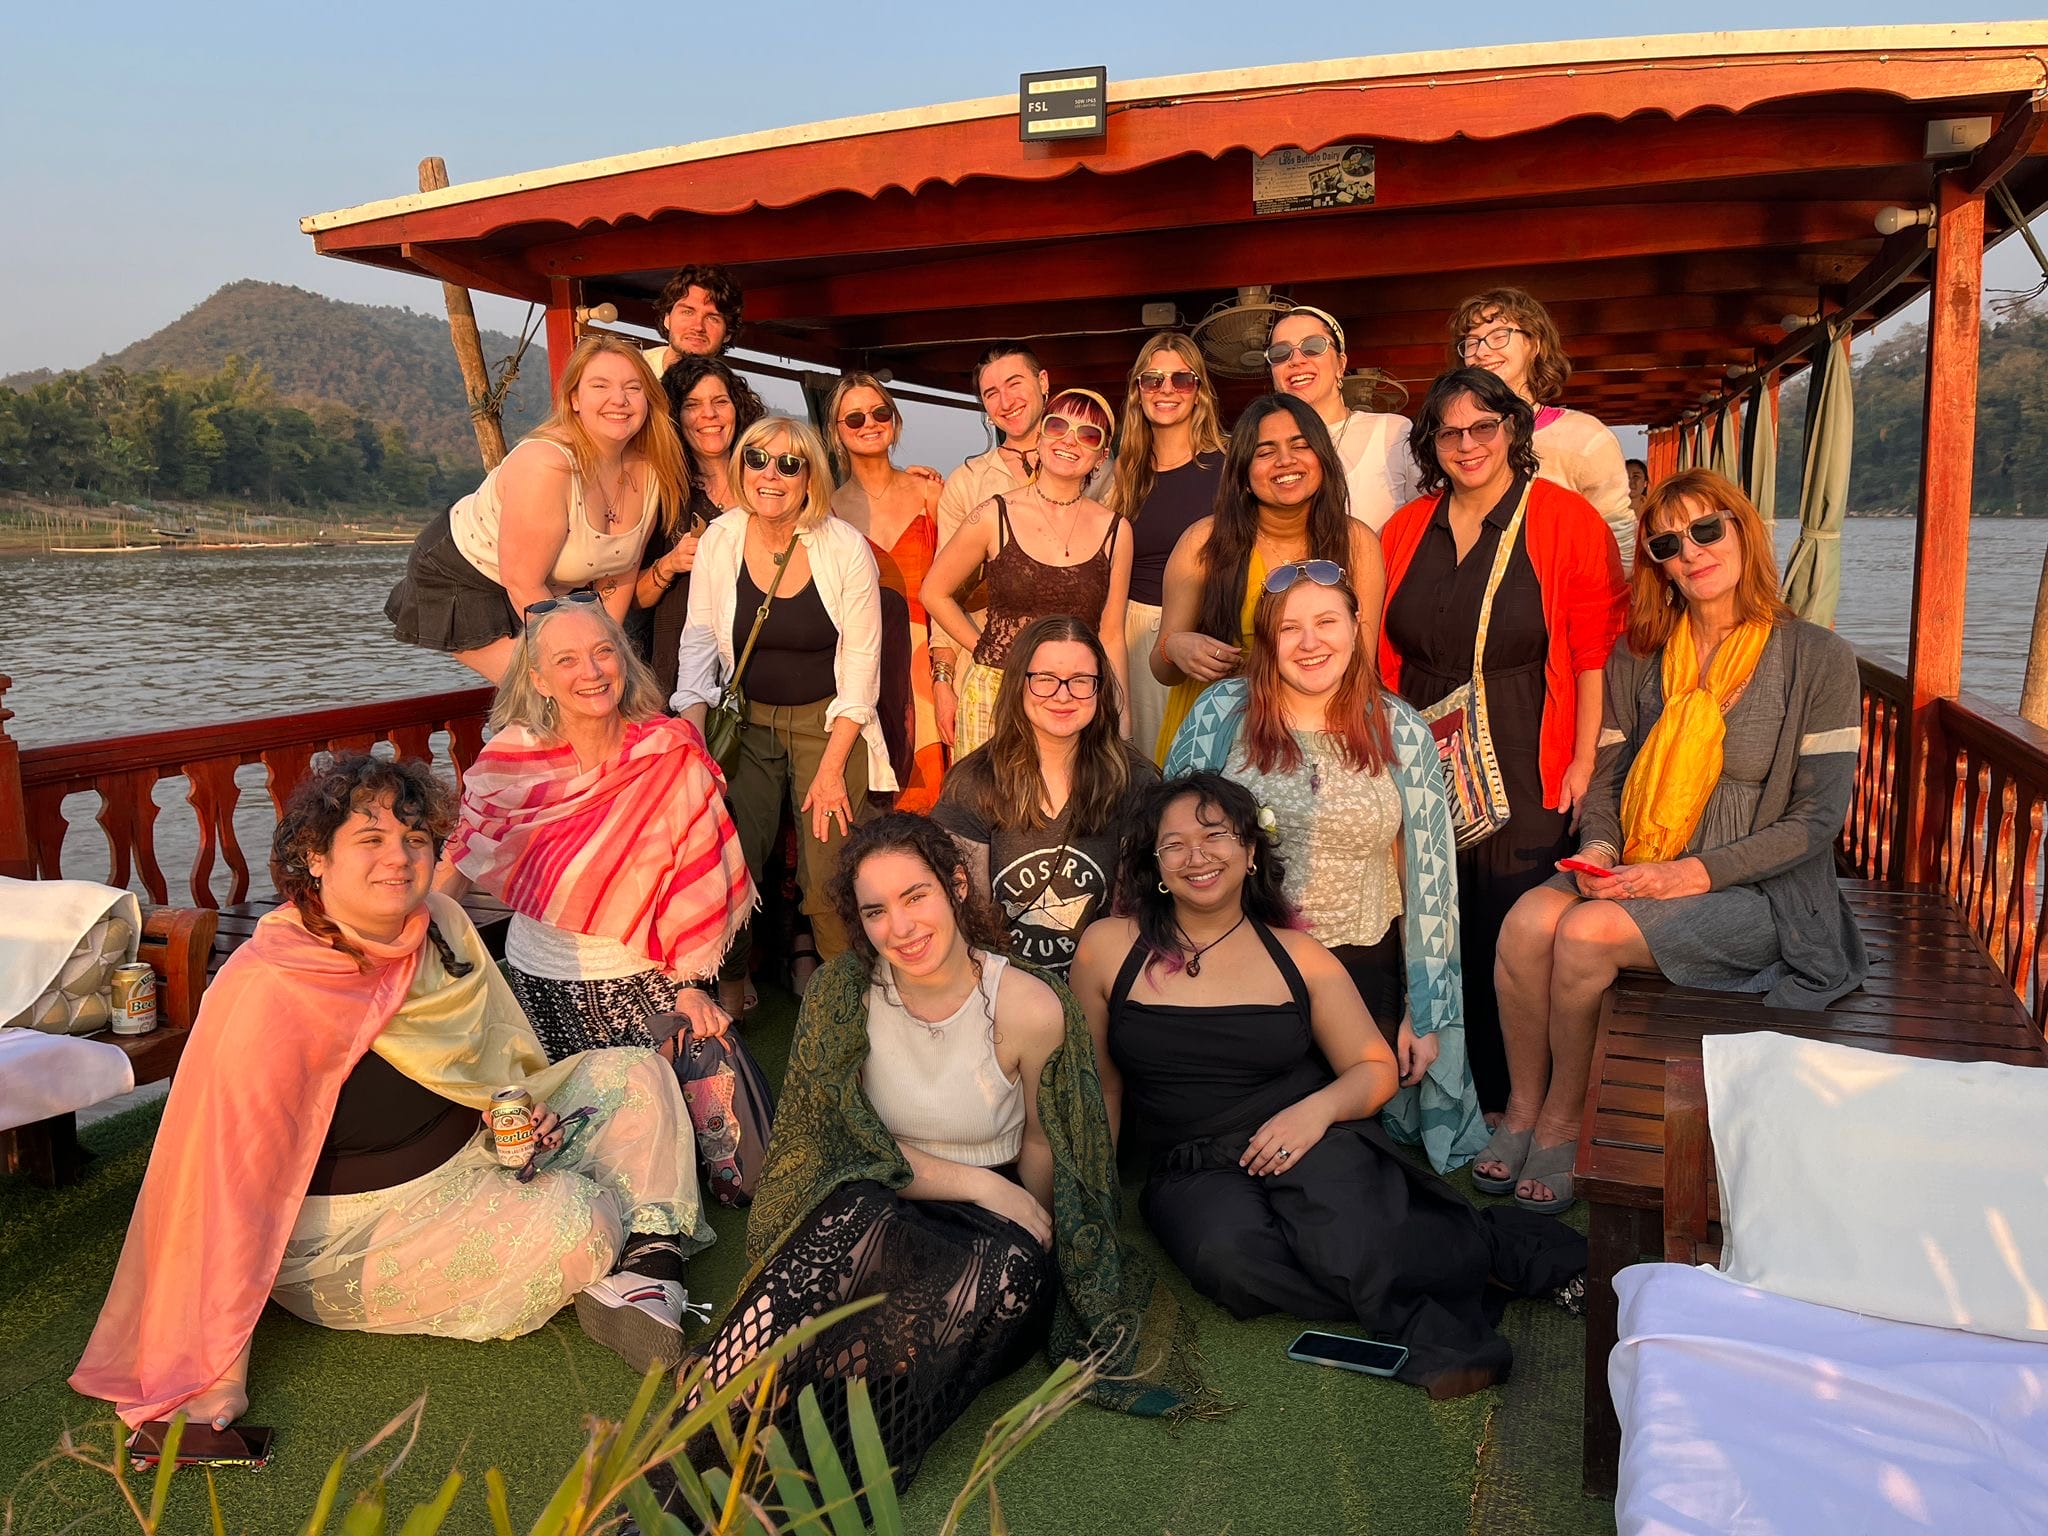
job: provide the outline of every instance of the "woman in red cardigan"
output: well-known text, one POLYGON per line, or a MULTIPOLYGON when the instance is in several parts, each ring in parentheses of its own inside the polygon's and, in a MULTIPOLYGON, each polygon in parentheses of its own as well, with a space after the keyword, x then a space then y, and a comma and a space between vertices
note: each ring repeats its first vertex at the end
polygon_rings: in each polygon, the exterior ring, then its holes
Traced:
POLYGON ((1510 818, 1492 837, 1459 851, 1458 870, 1468 1048, 1475 1088, 1490 1120, 1506 1107, 1509 1083, 1494 982, 1495 941, 1502 922, 1518 897, 1553 874, 1556 860, 1572 852, 1576 812, 1592 775, 1601 714, 1603 667, 1626 618, 1626 592, 1615 542, 1596 510, 1575 492, 1536 477, 1533 409, 1495 374, 1470 366, 1445 373, 1432 386, 1412 426, 1411 445, 1426 493, 1396 513, 1382 531, 1388 593, 1380 642, 1381 673, 1411 705, 1426 709, 1470 680, 1486 594, 1494 586, 1482 670, 1489 728, 1507 797, 1510 818))

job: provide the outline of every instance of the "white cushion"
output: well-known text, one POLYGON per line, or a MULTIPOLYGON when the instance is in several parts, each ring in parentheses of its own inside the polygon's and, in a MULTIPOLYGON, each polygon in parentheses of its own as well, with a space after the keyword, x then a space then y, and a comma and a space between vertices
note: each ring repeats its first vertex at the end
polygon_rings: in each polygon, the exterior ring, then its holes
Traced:
POLYGON ((2048 1071, 1995 1063, 1930 1061, 1763 1032, 1705 1039, 1703 1053, 1712 1137, 1722 1193, 1725 1235, 1723 1270, 1731 1279, 1774 1293, 1878 1317, 2028 1341, 2048 1342, 2048 1071))

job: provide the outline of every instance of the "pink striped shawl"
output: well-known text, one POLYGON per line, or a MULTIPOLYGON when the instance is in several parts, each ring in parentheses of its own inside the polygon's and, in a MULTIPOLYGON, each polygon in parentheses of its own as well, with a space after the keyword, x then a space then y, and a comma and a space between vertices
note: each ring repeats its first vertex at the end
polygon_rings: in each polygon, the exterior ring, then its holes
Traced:
POLYGON ((711 975, 751 912, 756 897, 733 823, 722 798, 725 780, 694 727, 679 719, 626 724, 623 746, 612 759, 585 773, 567 744, 549 744, 520 726, 496 735, 464 775, 461 823, 446 854, 465 876, 527 917, 582 935, 612 938, 670 976, 687 979, 711 975))

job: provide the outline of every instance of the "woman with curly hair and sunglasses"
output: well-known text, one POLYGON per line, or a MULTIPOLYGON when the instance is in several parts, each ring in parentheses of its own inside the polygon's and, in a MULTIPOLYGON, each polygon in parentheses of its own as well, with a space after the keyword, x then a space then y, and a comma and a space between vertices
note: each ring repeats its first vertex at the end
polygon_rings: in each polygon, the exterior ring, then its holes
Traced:
POLYGON ((1082 931, 1107 906, 1114 874, 1117 818, 1130 791, 1158 779, 1156 766, 1119 737, 1116 681, 1096 631, 1079 619, 1056 615, 1038 620, 1016 638, 998 695, 990 740, 956 764, 932 815, 952 833, 965 854, 976 893, 993 899, 1009 922, 1011 953, 1064 977, 1082 931))
POLYGON ((1463 1164, 1483 1143, 1486 1135, 1465 1059, 1456 872, 1440 756, 1428 727, 1408 704, 1380 688, 1372 652, 1359 642, 1358 600, 1341 568, 1316 560, 1278 568, 1265 579, 1245 674, 1211 687, 1182 727, 1165 767, 1170 778, 1201 769, 1226 774, 1253 793, 1286 858, 1286 894, 1313 935, 1342 961, 1396 1057, 1402 1087, 1382 1113, 1397 1138, 1422 1145, 1438 1171, 1463 1164))
POLYGON ((987 741, 1005 662, 1016 636, 1035 619, 1056 614, 1078 618, 1097 628, 1122 695, 1125 675, 1125 614, 1132 560, 1132 541, 1120 517, 1087 495, 1086 485, 1109 455, 1114 421, 1107 404, 1094 390, 1064 390, 1050 401, 1040 424, 1036 473, 1026 485, 994 496, 971 512, 941 548, 920 592, 932 620, 973 658, 961 683, 953 747, 961 757, 987 741), (980 624, 957 597, 979 568, 985 573, 988 603, 980 624))
POLYGON ((1607 664, 1599 758, 1572 860, 1511 910, 1499 937, 1498 982, 1514 1089, 1498 1136, 1475 1170, 1475 1183, 1539 1210, 1561 1210, 1574 1199, 1571 1178, 1600 999, 1620 969, 1655 969, 1680 985, 1757 993, 1769 1007, 1821 1008, 1856 987, 1868 967, 1865 948, 1836 876, 1832 851, 1852 794, 1860 735, 1860 691, 1854 650, 1831 631, 1797 618, 1781 603, 1770 529, 1738 487, 1708 469, 1677 474, 1650 493, 1639 532, 1626 639, 1607 664))
POLYGON ((1003 919, 973 891, 962 856, 947 832, 929 819, 897 811, 862 825, 846 843, 831 891, 854 947, 821 969, 804 999, 767 1169, 750 1214, 747 1247, 760 1266, 705 1349, 710 1384, 722 1384, 786 1331, 859 1298, 882 1300, 799 1347, 781 1366, 775 1416, 794 1445, 799 1392, 813 1386, 842 1456, 851 1464, 846 1405, 849 1380, 864 1378, 898 1486, 913 1478, 928 1448, 982 1391, 1044 1347, 1056 1360, 1100 1347, 1110 1354, 1095 1399, 1138 1414, 1184 1408, 1196 1393, 1192 1361, 1175 1340, 1150 1338, 1154 1280, 1148 1267, 1117 1240, 1115 1157, 1086 1025, 1062 988, 1005 959, 1003 919))
POLYGON ((1252 792, 1216 773, 1198 772, 1147 789, 1128 814, 1119 866, 1117 911, 1084 934, 1071 983, 1092 1032, 1112 1125, 1121 1121, 1149 1162, 1141 1207, 1146 1223, 1197 1289, 1241 1318, 1282 1311, 1304 1319, 1341 1321, 1390 1338, 1408 1351, 1395 1376, 1445 1398, 1478 1390, 1505 1376, 1513 1352, 1493 1326, 1508 1296, 1554 1293, 1585 1268, 1585 1241, 1559 1222, 1513 1210, 1477 1214, 1447 1182, 1398 1153, 1376 1116, 1397 1092, 1398 1065, 1341 962, 1295 923, 1281 850, 1260 826, 1252 792))
POLYGON ((683 1257, 713 1240, 698 1197, 689 1117, 669 1066, 648 1050, 593 1050, 552 1065, 460 905, 429 889, 437 852, 454 819, 453 793, 425 762, 393 762, 357 752, 314 771, 286 801, 272 841, 271 874, 284 902, 226 962, 208 988, 166 1107, 110 1293, 72 1384, 81 1394, 112 1401, 130 1426, 166 1420, 178 1412, 220 1431, 247 1410, 250 1354, 266 1299, 326 1328, 486 1341, 538 1329, 573 1297, 584 1328, 640 1370, 682 1359, 683 1257), (534 1114, 533 1156, 509 1165, 482 1115, 507 1085, 525 1088, 534 1114))

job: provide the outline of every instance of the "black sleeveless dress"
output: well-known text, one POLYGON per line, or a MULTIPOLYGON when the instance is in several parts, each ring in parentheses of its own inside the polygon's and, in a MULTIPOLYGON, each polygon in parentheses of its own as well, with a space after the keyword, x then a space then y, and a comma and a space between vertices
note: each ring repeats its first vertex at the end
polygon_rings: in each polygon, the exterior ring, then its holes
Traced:
POLYGON ((1510 1297, 1547 1295, 1586 1268, 1586 1241, 1559 1221, 1510 1207, 1477 1212, 1447 1182, 1397 1153, 1376 1119, 1340 1122, 1284 1173, 1256 1179, 1237 1166, 1251 1137, 1270 1116, 1333 1081, 1311 1032, 1309 992, 1298 968, 1269 928, 1252 924, 1291 994, 1288 1003, 1195 1007, 1136 1002, 1130 996, 1147 953, 1135 945, 1121 968, 1109 1000, 1108 1049, 1125 1082, 1126 1123, 1154 1155, 1140 1205, 1147 1224, 1197 1289, 1241 1318, 1279 1311, 1305 1319, 1347 1322, 1408 1347, 1408 1358, 1396 1377, 1444 1398, 1474 1391, 1507 1377, 1513 1352, 1495 1328, 1510 1297))

